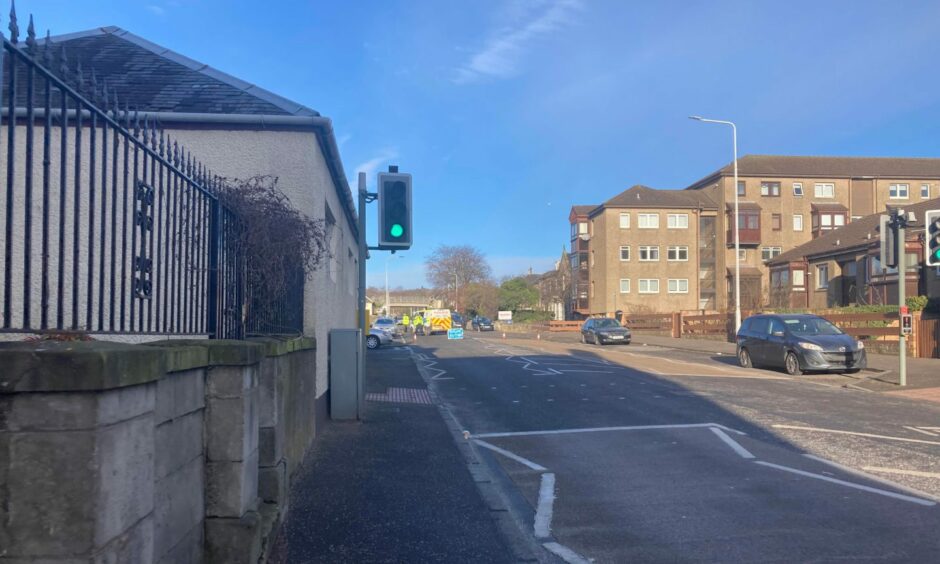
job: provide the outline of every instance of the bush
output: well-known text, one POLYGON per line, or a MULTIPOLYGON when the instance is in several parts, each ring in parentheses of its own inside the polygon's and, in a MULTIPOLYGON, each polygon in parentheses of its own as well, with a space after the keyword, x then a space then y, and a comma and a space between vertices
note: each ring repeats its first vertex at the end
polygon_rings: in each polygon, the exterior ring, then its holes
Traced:
POLYGON ((911 296, 906 299, 906 304, 911 311, 923 311, 927 306, 930 299, 926 296, 911 296))
POLYGON ((553 319, 553 315, 551 312, 541 311, 519 311, 513 313, 513 323, 527 323, 546 322, 553 319))

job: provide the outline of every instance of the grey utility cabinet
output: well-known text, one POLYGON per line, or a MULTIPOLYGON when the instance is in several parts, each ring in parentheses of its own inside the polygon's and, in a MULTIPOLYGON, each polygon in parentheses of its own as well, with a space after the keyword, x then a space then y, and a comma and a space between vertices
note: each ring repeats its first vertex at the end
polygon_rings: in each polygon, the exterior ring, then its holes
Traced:
POLYGON ((362 339, 360 329, 332 329, 329 334, 330 417, 335 420, 356 420, 361 418, 364 405, 364 385, 362 339))

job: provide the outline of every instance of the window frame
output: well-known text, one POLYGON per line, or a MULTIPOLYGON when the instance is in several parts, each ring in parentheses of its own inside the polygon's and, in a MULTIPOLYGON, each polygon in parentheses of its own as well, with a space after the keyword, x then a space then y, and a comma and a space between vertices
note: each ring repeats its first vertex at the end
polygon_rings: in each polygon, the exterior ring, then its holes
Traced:
POLYGON ((921 184, 920 193, 920 197, 923 199, 929 199, 930 197, 930 184, 928 183, 923 183, 921 184))
POLYGON ((792 226, 794 232, 800 232, 804 231, 804 219, 803 214, 793 214, 793 222, 792 226))
POLYGON ((660 292, 659 278, 655 278, 653 279, 639 279, 638 293, 643 294, 659 294, 660 292), (655 282, 656 290, 652 291, 650 288, 652 282, 655 282), (647 287, 646 291, 643 290, 644 282, 645 282, 647 287))
POLYGON ((659 213, 638 213, 638 225, 637 229, 659 229, 659 213), (648 225, 650 218, 655 218, 655 225, 648 225), (644 225, 644 218, 646 221, 647 225, 644 225))
POLYGON ((906 200, 910 199, 910 184, 904 183, 890 183, 889 186, 889 199, 896 200, 906 200), (904 195, 902 196, 900 195, 902 186, 904 189, 904 195), (894 191, 894 195, 892 195, 892 191, 894 191))
POLYGON ((667 214, 667 229, 689 229, 689 214, 685 213, 678 213, 676 214, 667 214), (679 225, 671 225, 673 219, 677 219, 676 223, 679 224, 678 220, 680 217, 684 219, 685 226, 679 225))
POLYGON ((781 187, 781 183, 778 181, 761 181, 760 192, 762 197, 780 197, 781 187))
POLYGON ((815 271, 816 277, 815 288, 818 290, 828 289, 829 285, 829 267, 828 263, 822 264, 815 265, 816 273, 815 271), (825 278, 820 274, 824 271, 825 273, 825 278))
POLYGON ((660 258, 659 245, 640 245, 639 248, 639 262, 659 262, 660 258), (653 249, 655 252, 656 258, 649 258, 643 259, 645 250, 647 257, 651 257, 653 249))
POLYGON ((619 229, 631 229, 631 214, 628 212, 621 212, 619 215, 619 229), (626 222, 623 220, 626 219, 626 222))
POLYGON ((628 245, 621 245, 620 248, 620 262, 629 262, 631 259, 631 247, 628 245), (624 249, 626 252, 627 258, 624 258, 624 249))
POLYGON ((737 195, 740 197, 746 197, 746 181, 742 180, 739 180, 736 188, 737 190, 737 195))
POLYGON ((689 247, 686 245, 671 245, 667 247, 667 262, 688 262, 689 258, 689 247), (680 258, 680 253, 684 250, 685 254, 685 258, 680 258), (676 258, 670 258, 670 257, 674 249, 676 258))
POLYGON ((627 294, 631 293, 631 283, 629 278, 620 278, 620 284, 619 288, 621 294, 627 294), (626 291, 624 288, 625 284, 626 282, 626 291))
POLYGON ((814 197, 817 198, 831 199, 835 197, 835 183, 814 183, 814 197), (831 195, 820 194, 820 188, 824 188, 826 187, 831 188, 831 195))
POLYGON ((766 246, 761 248, 761 254, 762 262, 766 262, 782 254, 782 247, 778 246, 766 246), (764 258, 765 251, 769 251, 769 258, 764 258))
POLYGON ((773 213, 771 216, 771 227, 773 231, 782 231, 782 214, 777 213, 773 213))
POLYGON ((804 197, 803 183, 801 182, 793 182, 792 185, 793 197, 804 197))
POLYGON ((672 294, 689 294, 689 279, 685 279, 667 279, 667 293, 672 294), (680 283, 685 282, 685 290, 680 290, 680 283), (676 284, 676 290, 671 290, 671 285, 674 281, 676 284))

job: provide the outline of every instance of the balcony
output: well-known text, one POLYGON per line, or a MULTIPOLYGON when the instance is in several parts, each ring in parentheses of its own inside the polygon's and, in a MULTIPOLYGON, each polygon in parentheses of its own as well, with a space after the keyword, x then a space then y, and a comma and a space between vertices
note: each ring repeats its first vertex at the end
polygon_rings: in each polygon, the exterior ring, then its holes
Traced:
POLYGON ((726 241, 727 245, 731 246, 735 244, 734 224, 740 231, 740 244, 751 246, 759 245, 761 242, 761 210, 760 206, 753 202, 748 202, 739 202, 737 222, 733 222, 734 212, 734 206, 731 204, 727 204, 726 211, 727 211, 726 222, 728 226, 726 241))
MULTIPOLYGON (((740 245, 755 246, 759 245, 761 242, 761 232, 760 228, 754 229, 741 228, 740 231, 740 245)), ((734 233, 734 229, 728 229, 727 234, 727 245, 732 246, 735 244, 734 233)))

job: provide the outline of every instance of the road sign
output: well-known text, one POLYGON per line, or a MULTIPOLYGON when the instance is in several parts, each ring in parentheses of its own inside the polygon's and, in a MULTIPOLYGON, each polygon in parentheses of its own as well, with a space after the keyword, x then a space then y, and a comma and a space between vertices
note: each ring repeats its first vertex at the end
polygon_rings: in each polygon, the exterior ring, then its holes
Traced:
POLYGON ((447 334, 448 340, 456 340, 464 338, 464 330, 461 328, 453 328, 448 330, 447 334))
POLYGON ((901 335, 912 335, 912 314, 908 313, 902 313, 901 316, 901 335))
POLYGON ((512 320, 512 311, 498 311, 498 318, 497 316, 498 321, 502 321, 511 322, 512 320))

